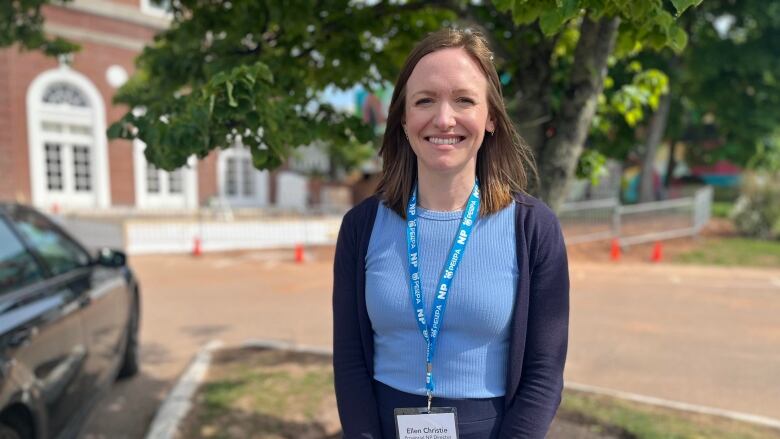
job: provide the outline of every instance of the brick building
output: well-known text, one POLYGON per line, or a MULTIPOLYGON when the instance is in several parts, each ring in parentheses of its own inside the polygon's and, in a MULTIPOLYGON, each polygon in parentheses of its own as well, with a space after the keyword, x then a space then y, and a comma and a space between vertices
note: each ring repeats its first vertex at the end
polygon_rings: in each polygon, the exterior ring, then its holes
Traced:
MULTIPOLYGON (((15 48, 0 50, 0 199, 29 203, 46 210, 90 210, 117 207, 139 209, 190 209, 216 201, 224 205, 262 207, 271 204, 287 207, 304 208, 310 200, 307 180, 298 173, 286 171, 271 174, 253 169, 248 151, 236 148, 215 152, 199 162, 193 158, 187 166, 173 172, 162 171, 147 163, 143 154, 144 146, 141 141, 108 140, 105 134, 107 126, 122 116, 128 108, 111 104, 114 93, 133 74, 135 58, 156 33, 166 28, 170 22, 164 10, 165 0, 73 0, 64 6, 52 5, 44 8, 46 33, 64 37, 81 45, 82 49, 67 60, 50 58, 36 52, 21 52, 15 48)), ((326 159, 313 150, 307 160, 326 167, 326 159)))

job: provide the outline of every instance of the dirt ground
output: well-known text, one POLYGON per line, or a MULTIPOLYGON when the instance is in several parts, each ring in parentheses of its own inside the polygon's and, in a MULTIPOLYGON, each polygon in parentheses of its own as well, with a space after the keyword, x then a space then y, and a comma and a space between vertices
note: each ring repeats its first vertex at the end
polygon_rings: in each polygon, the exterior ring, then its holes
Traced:
MULTIPOLYGON (((759 415, 780 419, 780 318, 780 269, 681 266, 667 263, 649 264, 649 247, 633 246, 618 263, 609 262, 609 245, 570 248, 571 300, 570 342, 565 377, 567 381, 759 415)), ((130 263, 141 280, 143 299, 141 371, 137 377, 117 384, 93 415, 82 433, 81 438, 142 438, 161 401, 202 344, 218 338, 231 347, 251 339, 282 340, 302 345, 328 347, 331 343, 331 315, 332 249, 310 249, 308 263, 294 264, 292 250, 205 255, 201 257, 156 255, 131 257, 130 263)), ((696 242, 681 240, 664 244, 665 257, 696 242)))

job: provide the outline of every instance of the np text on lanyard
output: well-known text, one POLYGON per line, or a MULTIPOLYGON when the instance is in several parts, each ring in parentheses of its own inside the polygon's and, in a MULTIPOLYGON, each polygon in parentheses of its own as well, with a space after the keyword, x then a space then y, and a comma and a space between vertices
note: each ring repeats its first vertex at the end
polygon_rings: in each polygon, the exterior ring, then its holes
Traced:
POLYGON ((477 220, 479 215, 480 194, 477 180, 474 185, 460 221, 458 231, 454 239, 450 250, 449 257, 442 270, 433 302, 430 322, 426 319, 424 310, 425 306, 423 298, 419 270, 417 220, 417 185, 415 184, 407 209, 407 241, 410 291, 413 306, 418 327, 426 343, 426 391, 428 398, 428 412, 430 410, 435 384, 433 378, 433 360, 437 341, 443 321, 444 313, 452 280, 459 266, 474 224, 477 220))

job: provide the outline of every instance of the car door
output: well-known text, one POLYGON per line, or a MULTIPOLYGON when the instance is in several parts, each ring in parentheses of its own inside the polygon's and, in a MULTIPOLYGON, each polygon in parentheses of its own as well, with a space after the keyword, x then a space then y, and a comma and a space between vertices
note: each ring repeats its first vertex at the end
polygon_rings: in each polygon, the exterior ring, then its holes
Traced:
POLYGON ((86 396, 94 397, 113 381, 120 355, 124 332, 129 314, 129 292, 126 279, 121 270, 93 264, 88 254, 76 241, 38 212, 27 209, 19 209, 15 219, 16 225, 29 241, 35 253, 39 254, 51 271, 59 273, 73 269, 72 265, 63 261, 65 254, 75 255, 78 260, 78 275, 70 286, 78 296, 79 314, 83 327, 88 353, 83 370, 84 385, 89 389, 86 396))
MULTIPOLYGON (((49 433, 53 435, 67 425, 72 415, 77 411, 85 390, 83 386, 83 368, 87 351, 80 315, 84 266, 87 261, 67 248, 61 248, 62 259, 56 271, 51 271, 30 247, 19 231, 13 229, 14 218, 3 216, 0 212, 0 346, 5 372, 28 392, 27 398, 32 405, 45 408, 49 433)), ((59 248, 59 243, 53 241, 50 246, 59 248)))

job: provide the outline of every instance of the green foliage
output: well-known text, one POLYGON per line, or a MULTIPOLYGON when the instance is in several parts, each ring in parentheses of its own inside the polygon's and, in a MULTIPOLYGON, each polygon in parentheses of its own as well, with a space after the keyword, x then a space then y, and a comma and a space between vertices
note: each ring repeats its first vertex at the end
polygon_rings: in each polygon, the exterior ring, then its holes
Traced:
POLYGON ((758 151, 776 132, 780 115, 780 82, 777 77, 780 70, 780 1, 750 0, 707 0, 692 14, 686 14, 680 21, 690 32, 690 49, 680 56, 665 53, 658 64, 672 77, 673 93, 677 98, 670 115, 670 137, 684 139, 691 146, 689 160, 692 164, 711 163, 724 159, 743 165, 747 165, 758 151), (717 148, 706 147, 714 141, 718 144, 717 148))
POLYGON ((780 132, 777 132, 765 139, 760 140, 757 145, 755 155, 747 162, 747 168, 758 171, 762 171, 772 173, 780 173, 780 132))
POLYGON ((393 77, 414 42, 454 17, 454 13, 432 9, 422 3, 404 5, 378 4, 374 6, 342 0, 327 0, 315 6, 304 0, 282 3, 266 2, 208 2, 184 0, 173 4, 174 22, 169 30, 159 35, 137 60, 138 72, 117 94, 115 101, 143 111, 129 112, 109 130, 110 137, 139 138, 147 144, 146 155, 150 162, 164 169, 174 169, 184 164, 191 154, 202 158, 215 148, 229 147, 239 141, 251 149, 255 167, 271 170, 283 163, 295 147, 319 141, 325 142, 334 166, 354 167, 367 157, 375 135, 359 117, 337 111, 322 100, 322 91, 330 86, 345 89, 360 83, 369 89, 384 86, 384 79, 393 77))
MULTIPOLYGON (((43 29, 44 18, 41 9, 44 5, 50 3, 51 0, 13 0, 0 2, 0 48, 7 47, 17 44, 25 50, 41 50, 45 55, 54 56, 77 51, 79 46, 60 38, 50 38, 45 35, 43 29)), ((64 3, 71 0, 63 0, 64 3)))
POLYGON ((631 70, 637 72, 630 84, 626 84, 609 97, 609 105, 611 110, 622 116, 626 123, 631 127, 635 127, 637 123, 644 118, 644 108, 648 107, 652 110, 656 110, 661 96, 668 92, 668 77, 661 71, 654 69, 642 71, 639 63, 635 61, 628 65, 631 70))
POLYGON ((607 161, 607 157, 598 151, 591 149, 586 149, 580 157, 577 165, 576 174, 578 178, 584 179, 588 179, 593 186, 597 186, 599 183, 601 178, 607 175, 607 171, 606 167, 607 161))
POLYGON ((743 235, 757 238, 770 239, 780 239, 780 172, 764 172, 760 173, 744 172, 740 198, 736 202, 731 217, 737 230, 743 235))
POLYGON ((622 22, 616 51, 619 56, 637 52, 643 48, 659 49, 669 47, 678 52, 683 50, 687 42, 686 33, 675 21, 675 16, 667 10, 670 5, 674 7, 677 17, 690 7, 700 4, 702 0, 672 0, 668 3, 656 0, 495 0, 494 3, 498 10, 509 13, 518 25, 528 25, 538 20, 541 30, 545 36, 551 37, 559 33, 569 21, 586 13, 597 18, 603 16, 619 16, 622 22))
POLYGON ((718 218, 729 218, 731 212, 735 204, 732 202, 714 201, 712 205, 712 210, 711 212, 713 217, 718 218))
POLYGON ((597 113, 593 120, 591 132, 591 141, 601 152, 609 157, 624 160, 641 140, 637 139, 636 129, 639 123, 645 120, 657 108, 661 96, 669 92, 669 79, 665 73, 657 69, 645 69, 637 59, 626 62, 618 63, 612 70, 612 76, 608 76, 605 81, 605 90, 599 98, 597 113))

